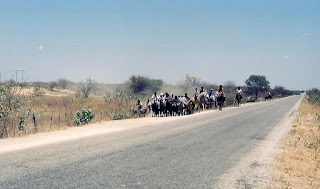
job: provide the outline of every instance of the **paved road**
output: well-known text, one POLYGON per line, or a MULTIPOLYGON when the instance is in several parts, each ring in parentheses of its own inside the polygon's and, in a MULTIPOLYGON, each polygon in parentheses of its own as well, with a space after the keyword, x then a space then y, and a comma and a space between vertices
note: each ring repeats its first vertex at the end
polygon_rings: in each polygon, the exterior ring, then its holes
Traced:
POLYGON ((229 169, 263 139, 284 117, 299 100, 301 96, 295 96, 269 102, 243 106, 239 108, 229 108, 222 111, 213 111, 176 119, 171 121, 118 132, 77 139, 71 141, 0 154, 0 188, 214 188, 218 176, 224 173, 229 169))

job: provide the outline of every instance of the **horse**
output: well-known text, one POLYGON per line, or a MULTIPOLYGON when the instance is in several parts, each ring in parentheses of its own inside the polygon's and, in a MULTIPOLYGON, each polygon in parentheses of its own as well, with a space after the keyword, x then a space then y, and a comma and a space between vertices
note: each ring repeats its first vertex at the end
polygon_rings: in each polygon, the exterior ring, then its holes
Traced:
POLYGON ((140 115, 145 116, 146 115, 148 111, 147 107, 144 108, 140 105, 136 105, 136 106, 133 110, 134 113, 140 115))
POLYGON ((265 101, 270 100, 271 102, 272 98, 272 95, 268 95, 266 96, 265 97, 265 101))
POLYGON ((178 102, 178 111, 180 115, 186 115, 190 113, 189 104, 190 100, 189 100, 185 97, 181 97, 181 98, 178 102))
POLYGON ((160 101, 158 100, 153 100, 152 104, 151 105, 152 113, 152 117, 156 117, 159 116, 160 112, 160 101))
POLYGON ((222 109, 225 99, 225 97, 223 95, 219 94, 217 98, 217 102, 219 107, 219 110, 223 110, 222 109))
POLYGON ((235 98, 237 102, 239 108, 241 105, 241 101, 242 97, 241 94, 237 93, 235 98))
POLYGON ((160 99, 159 102, 160 102, 159 105, 159 112, 161 117, 163 117, 167 116, 167 111, 166 113, 167 110, 166 103, 167 105, 166 100, 162 99, 160 99))
POLYGON ((203 92, 199 94, 198 98, 200 101, 200 106, 201 106, 203 110, 208 106, 208 103, 209 101, 207 97, 209 95, 205 92, 203 92))
POLYGON ((176 116, 179 115, 178 108, 178 102, 176 101, 172 101, 171 105, 170 110, 172 116, 176 116))
POLYGON ((165 116, 169 116, 172 115, 172 101, 170 99, 166 99, 164 100, 165 104, 165 108, 164 112, 165 116))
POLYGON ((208 106, 209 108, 213 108, 217 106, 216 103, 216 97, 214 95, 208 96, 210 95, 207 96, 208 102, 208 106))
POLYGON ((198 110, 201 105, 201 102, 199 98, 195 99, 196 98, 192 98, 189 100, 188 109, 190 114, 191 114, 195 111, 193 110, 198 110))

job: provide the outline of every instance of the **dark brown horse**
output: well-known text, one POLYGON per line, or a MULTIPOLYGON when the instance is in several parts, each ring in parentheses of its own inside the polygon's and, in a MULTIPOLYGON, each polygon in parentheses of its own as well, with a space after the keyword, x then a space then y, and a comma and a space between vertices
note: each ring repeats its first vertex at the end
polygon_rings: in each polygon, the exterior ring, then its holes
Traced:
POLYGON ((239 108, 241 105, 241 101, 242 97, 241 94, 237 93, 235 98, 237 102, 239 108))

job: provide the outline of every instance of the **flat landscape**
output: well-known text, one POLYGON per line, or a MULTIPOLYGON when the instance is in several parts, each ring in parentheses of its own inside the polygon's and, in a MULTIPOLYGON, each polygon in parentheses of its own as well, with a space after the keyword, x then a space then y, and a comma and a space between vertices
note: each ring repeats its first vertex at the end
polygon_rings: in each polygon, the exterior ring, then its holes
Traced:
POLYGON ((247 178, 229 172, 243 167, 247 169, 255 165, 256 169, 263 170, 268 169, 271 159, 260 157, 258 152, 262 146, 269 155, 274 152, 266 150, 276 147, 274 140, 278 140, 282 137, 277 137, 270 140, 270 133, 277 129, 276 133, 286 133, 292 126, 288 125, 279 130, 279 126, 289 120, 296 110, 301 98, 300 95, 272 101, 245 105, 239 108, 227 108, 222 111, 207 111, 203 113, 180 117, 158 118, 147 118, 128 120, 114 121, 77 128, 71 128, 64 131, 32 135, 23 138, 0 140, 1 166, 0 188, 142 188, 223 188, 227 180, 230 187, 235 187, 261 186, 265 185, 264 180, 257 175, 252 175, 247 178), (68 140, 62 137, 71 133, 76 134, 68 140), (90 130, 91 134, 81 134, 81 129, 90 130), (35 147, 20 146, 29 143, 35 147), (51 139, 58 137, 56 141, 51 139))

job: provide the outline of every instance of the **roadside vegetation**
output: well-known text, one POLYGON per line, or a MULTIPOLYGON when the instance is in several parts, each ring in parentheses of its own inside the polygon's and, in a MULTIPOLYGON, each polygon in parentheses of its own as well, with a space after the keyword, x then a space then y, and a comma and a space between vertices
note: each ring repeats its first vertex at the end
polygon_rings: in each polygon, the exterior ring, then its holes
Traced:
POLYGON ((274 174, 273 183, 271 184, 271 188, 309 188, 313 189, 320 188, 320 99, 320 91, 317 89, 313 89, 307 92, 307 96, 302 100, 298 114, 292 125, 292 128, 286 139, 285 139, 281 148, 281 153, 276 156, 274 166, 274 174))
MULTIPOLYGON (((11 81, 0 83, 0 138, 17 137, 40 132, 45 132, 63 129, 70 127, 83 125, 92 122, 127 119, 146 115, 134 114, 135 105, 138 99, 145 104, 154 92, 161 93, 167 92, 178 96, 184 96, 186 92, 189 97, 193 97, 195 87, 199 90, 202 85, 207 91, 217 89, 219 85, 207 82, 198 77, 187 74, 184 79, 174 84, 165 83, 160 79, 154 79, 144 76, 134 75, 129 78, 127 82, 120 84, 110 84, 98 83, 93 78, 88 78, 81 82, 77 83, 64 79, 59 79, 56 81, 46 82, 18 83, 11 81)), ((245 103, 247 97, 254 96, 256 101, 263 100, 267 91, 271 89, 265 76, 250 76, 245 85, 241 86, 243 92, 243 102, 245 103)), ((222 84, 225 90, 226 98, 225 106, 233 106, 235 102, 234 98, 237 86, 236 82, 229 80, 222 84)), ((298 93, 300 91, 290 91, 278 85, 274 90, 274 97, 282 97, 298 93)))

